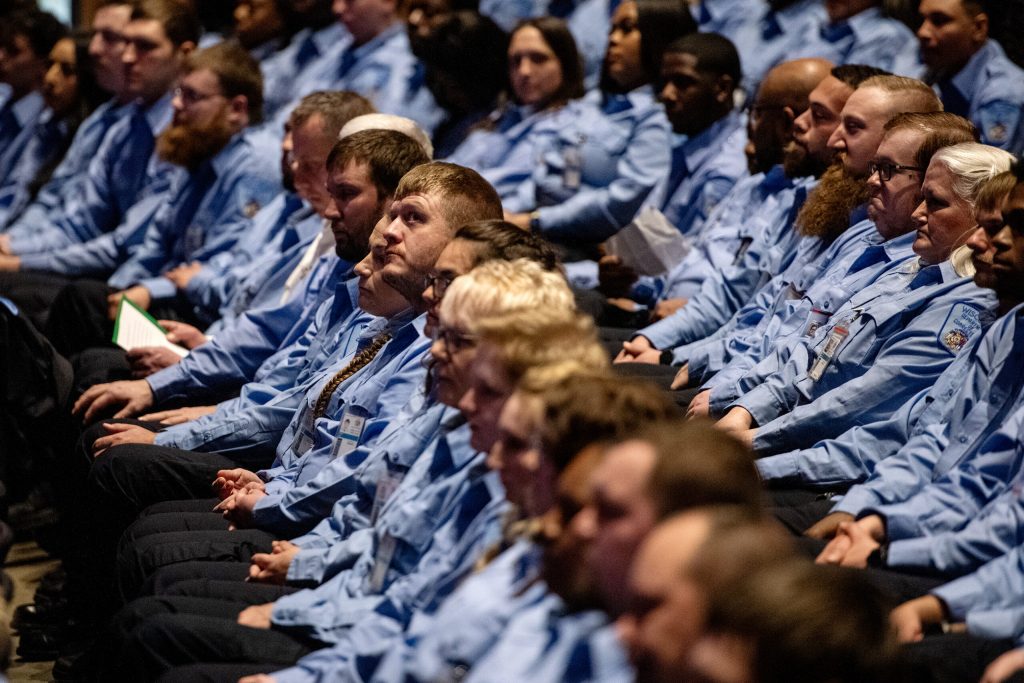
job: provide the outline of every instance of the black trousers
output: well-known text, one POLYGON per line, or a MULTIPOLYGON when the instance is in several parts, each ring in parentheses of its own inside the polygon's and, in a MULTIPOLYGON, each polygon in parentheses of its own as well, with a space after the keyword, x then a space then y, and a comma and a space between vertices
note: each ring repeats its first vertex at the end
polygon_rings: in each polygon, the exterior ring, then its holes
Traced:
MULTIPOLYGON (((914 675, 914 681, 927 681, 931 683, 959 683, 967 681, 974 682, 980 679, 986 667, 999 656, 1013 648, 1013 642, 1009 640, 988 640, 975 637, 968 634, 942 634, 928 636, 918 643, 909 644, 904 647, 904 657, 914 675)), ((1018 673, 1007 680, 1012 683, 1024 683, 1024 674, 1018 673)))
MULTIPOLYGON (((116 571, 120 598, 124 602, 141 594, 148 580, 163 568, 196 561, 240 564, 242 570, 247 571, 253 554, 271 552, 274 536, 264 531, 253 529, 230 531, 225 530, 197 529, 135 535, 131 528, 122 541, 118 554, 116 571)), ((154 520, 154 515, 140 520, 138 525, 154 520)), ((196 513, 192 518, 198 520, 202 513, 196 513)))
POLYGON ((110 670, 101 673, 99 680, 150 681, 173 667, 199 663, 219 663, 228 662, 268 664, 278 669, 292 665, 302 657, 325 644, 270 629, 256 629, 237 624, 238 614, 248 606, 271 602, 287 592, 283 587, 239 583, 238 589, 222 598, 209 599, 186 596, 147 597, 134 601, 119 612, 97 646, 101 662, 109 662, 110 670))
POLYGON ((268 674, 281 669, 281 665, 271 664, 205 664, 176 667, 167 671, 155 680, 159 683, 236 683, 242 677, 257 674, 268 674))
POLYGON ((66 277, 53 273, 36 271, 11 272, 0 273, 0 296, 4 296, 15 302, 21 311, 33 324, 39 330, 44 330, 54 301, 60 292, 71 280, 66 277))

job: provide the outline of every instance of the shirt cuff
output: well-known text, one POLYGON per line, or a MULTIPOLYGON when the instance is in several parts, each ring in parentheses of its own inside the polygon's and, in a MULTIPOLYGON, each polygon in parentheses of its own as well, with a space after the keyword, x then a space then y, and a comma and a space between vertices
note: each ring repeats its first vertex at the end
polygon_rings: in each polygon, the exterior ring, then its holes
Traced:
POLYGON ((173 298, 176 294, 177 290, 173 282, 164 277, 157 277, 143 280, 137 283, 138 284, 145 287, 149 292, 152 300, 165 300, 173 298))
POLYGON ((57 269, 53 267, 53 261, 49 252, 36 252, 38 253, 26 254, 20 257, 20 268, 23 270, 44 271, 55 272, 57 269))
POLYGON ((911 538, 890 542, 887 554, 887 565, 893 567, 906 567, 925 568, 934 566, 933 558, 931 552, 935 543, 934 539, 927 537, 911 538))
POLYGON ((772 480, 787 479, 799 477, 798 461, 795 453, 790 452, 757 459, 755 464, 763 480, 772 480))

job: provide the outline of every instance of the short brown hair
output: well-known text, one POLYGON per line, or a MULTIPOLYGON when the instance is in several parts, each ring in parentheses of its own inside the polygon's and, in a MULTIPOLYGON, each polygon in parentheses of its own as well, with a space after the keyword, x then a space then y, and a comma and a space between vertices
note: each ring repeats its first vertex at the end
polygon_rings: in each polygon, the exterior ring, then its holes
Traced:
POLYGON ((230 99, 240 95, 246 97, 250 124, 259 124, 263 119, 263 80, 259 65, 249 52, 236 43, 227 41, 190 53, 185 64, 185 74, 207 68, 216 75, 224 96, 230 99))
POLYGON ((762 486, 755 466, 753 453, 735 438, 715 428, 711 423, 703 421, 670 421, 649 426, 637 435, 638 439, 651 445, 657 453, 657 463, 649 481, 649 493, 661 518, 684 509, 701 506, 727 503, 745 507, 758 514, 761 509, 762 486))
POLYGON ((912 112, 937 112, 943 110, 943 105, 933 89, 919 79, 893 75, 879 75, 866 80, 856 89, 869 88, 877 88, 893 95, 895 111, 912 112))
POLYGON ((361 95, 348 91, 316 91, 305 96, 291 112, 288 122, 292 130, 302 126, 315 115, 320 115, 323 122, 325 136, 332 139, 336 138, 342 127, 352 118, 376 112, 372 103, 361 95))
POLYGON ((545 455, 561 472, 578 453, 591 444, 624 440, 647 423, 664 420, 677 414, 678 410, 665 394, 650 383, 605 375, 574 375, 540 393, 544 409, 540 436, 545 455))
POLYGON ((439 194, 443 199, 442 210, 451 232, 472 221, 503 218, 501 200, 494 188, 474 170, 448 162, 433 161, 415 167, 402 178, 395 193, 396 199, 401 199, 411 194, 439 194))
POLYGON ((133 8, 130 20, 153 20, 161 24, 168 39, 177 47, 187 42, 198 44, 201 32, 201 27, 197 16, 191 3, 178 0, 140 0, 133 8))
POLYGON ((335 143, 327 159, 327 168, 333 170, 341 168, 351 162, 364 163, 368 168, 369 176, 376 188, 380 199, 393 196, 402 178, 415 167, 426 163, 430 160, 418 142, 406 135, 393 130, 371 129, 349 135, 335 143))
POLYGON ((942 148, 965 142, 973 142, 978 140, 978 131, 970 121, 960 116, 948 112, 936 111, 934 112, 912 112, 898 114, 887 122, 884 128, 887 135, 898 130, 917 130, 925 133, 925 138, 915 154, 914 163, 921 168, 927 168, 933 155, 942 148))
POLYGON ((975 211, 991 211, 999 208, 1004 199, 1020 181, 1012 171, 1007 171, 995 176, 988 181, 979 189, 975 202, 975 211))
POLYGON ((545 270, 556 270, 559 266, 559 255, 550 243, 504 220, 488 219, 469 223, 459 228, 453 238, 473 243, 477 248, 474 259, 474 266, 488 260, 512 260, 523 258, 540 263, 545 270))

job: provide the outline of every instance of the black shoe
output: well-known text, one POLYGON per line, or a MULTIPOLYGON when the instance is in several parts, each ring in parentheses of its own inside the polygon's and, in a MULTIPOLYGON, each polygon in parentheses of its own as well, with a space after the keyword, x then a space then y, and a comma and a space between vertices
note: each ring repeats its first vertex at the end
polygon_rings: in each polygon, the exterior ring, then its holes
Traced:
POLYGON ((68 627, 70 620, 70 613, 66 601, 61 601, 49 603, 45 602, 20 605, 15 609, 11 622, 11 628, 20 632, 35 630, 46 630, 61 627, 68 627))
POLYGON ((17 650, 17 654, 22 660, 30 662, 41 661, 47 661, 56 659, 67 642, 67 634, 59 630, 49 630, 51 631, 27 632, 21 634, 17 650))
POLYGON ((99 663, 93 648, 83 643, 78 647, 65 649, 57 659, 51 673, 53 680, 62 683, 85 683, 96 680, 99 667, 99 663))

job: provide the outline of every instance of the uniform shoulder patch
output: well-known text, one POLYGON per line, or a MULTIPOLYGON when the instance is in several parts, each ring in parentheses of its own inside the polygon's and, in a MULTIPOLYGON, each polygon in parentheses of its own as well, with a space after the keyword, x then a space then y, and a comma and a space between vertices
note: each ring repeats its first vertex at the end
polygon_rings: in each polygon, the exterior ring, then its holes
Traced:
POLYGON ((243 210, 246 217, 251 219, 260 211, 261 207, 260 203, 256 200, 252 200, 245 205, 243 210))
POLYGON ((975 308, 963 303, 957 303, 951 309, 939 333, 938 338, 940 345, 955 354, 967 345, 982 329, 979 311, 975 308))
POLYGON ((978 113, 979 125, 983 143, 992 145, 1000 145, 1009 142, 1017 128, 1021 115, 1020 105, 1000 100, 984 104, 978 113))

